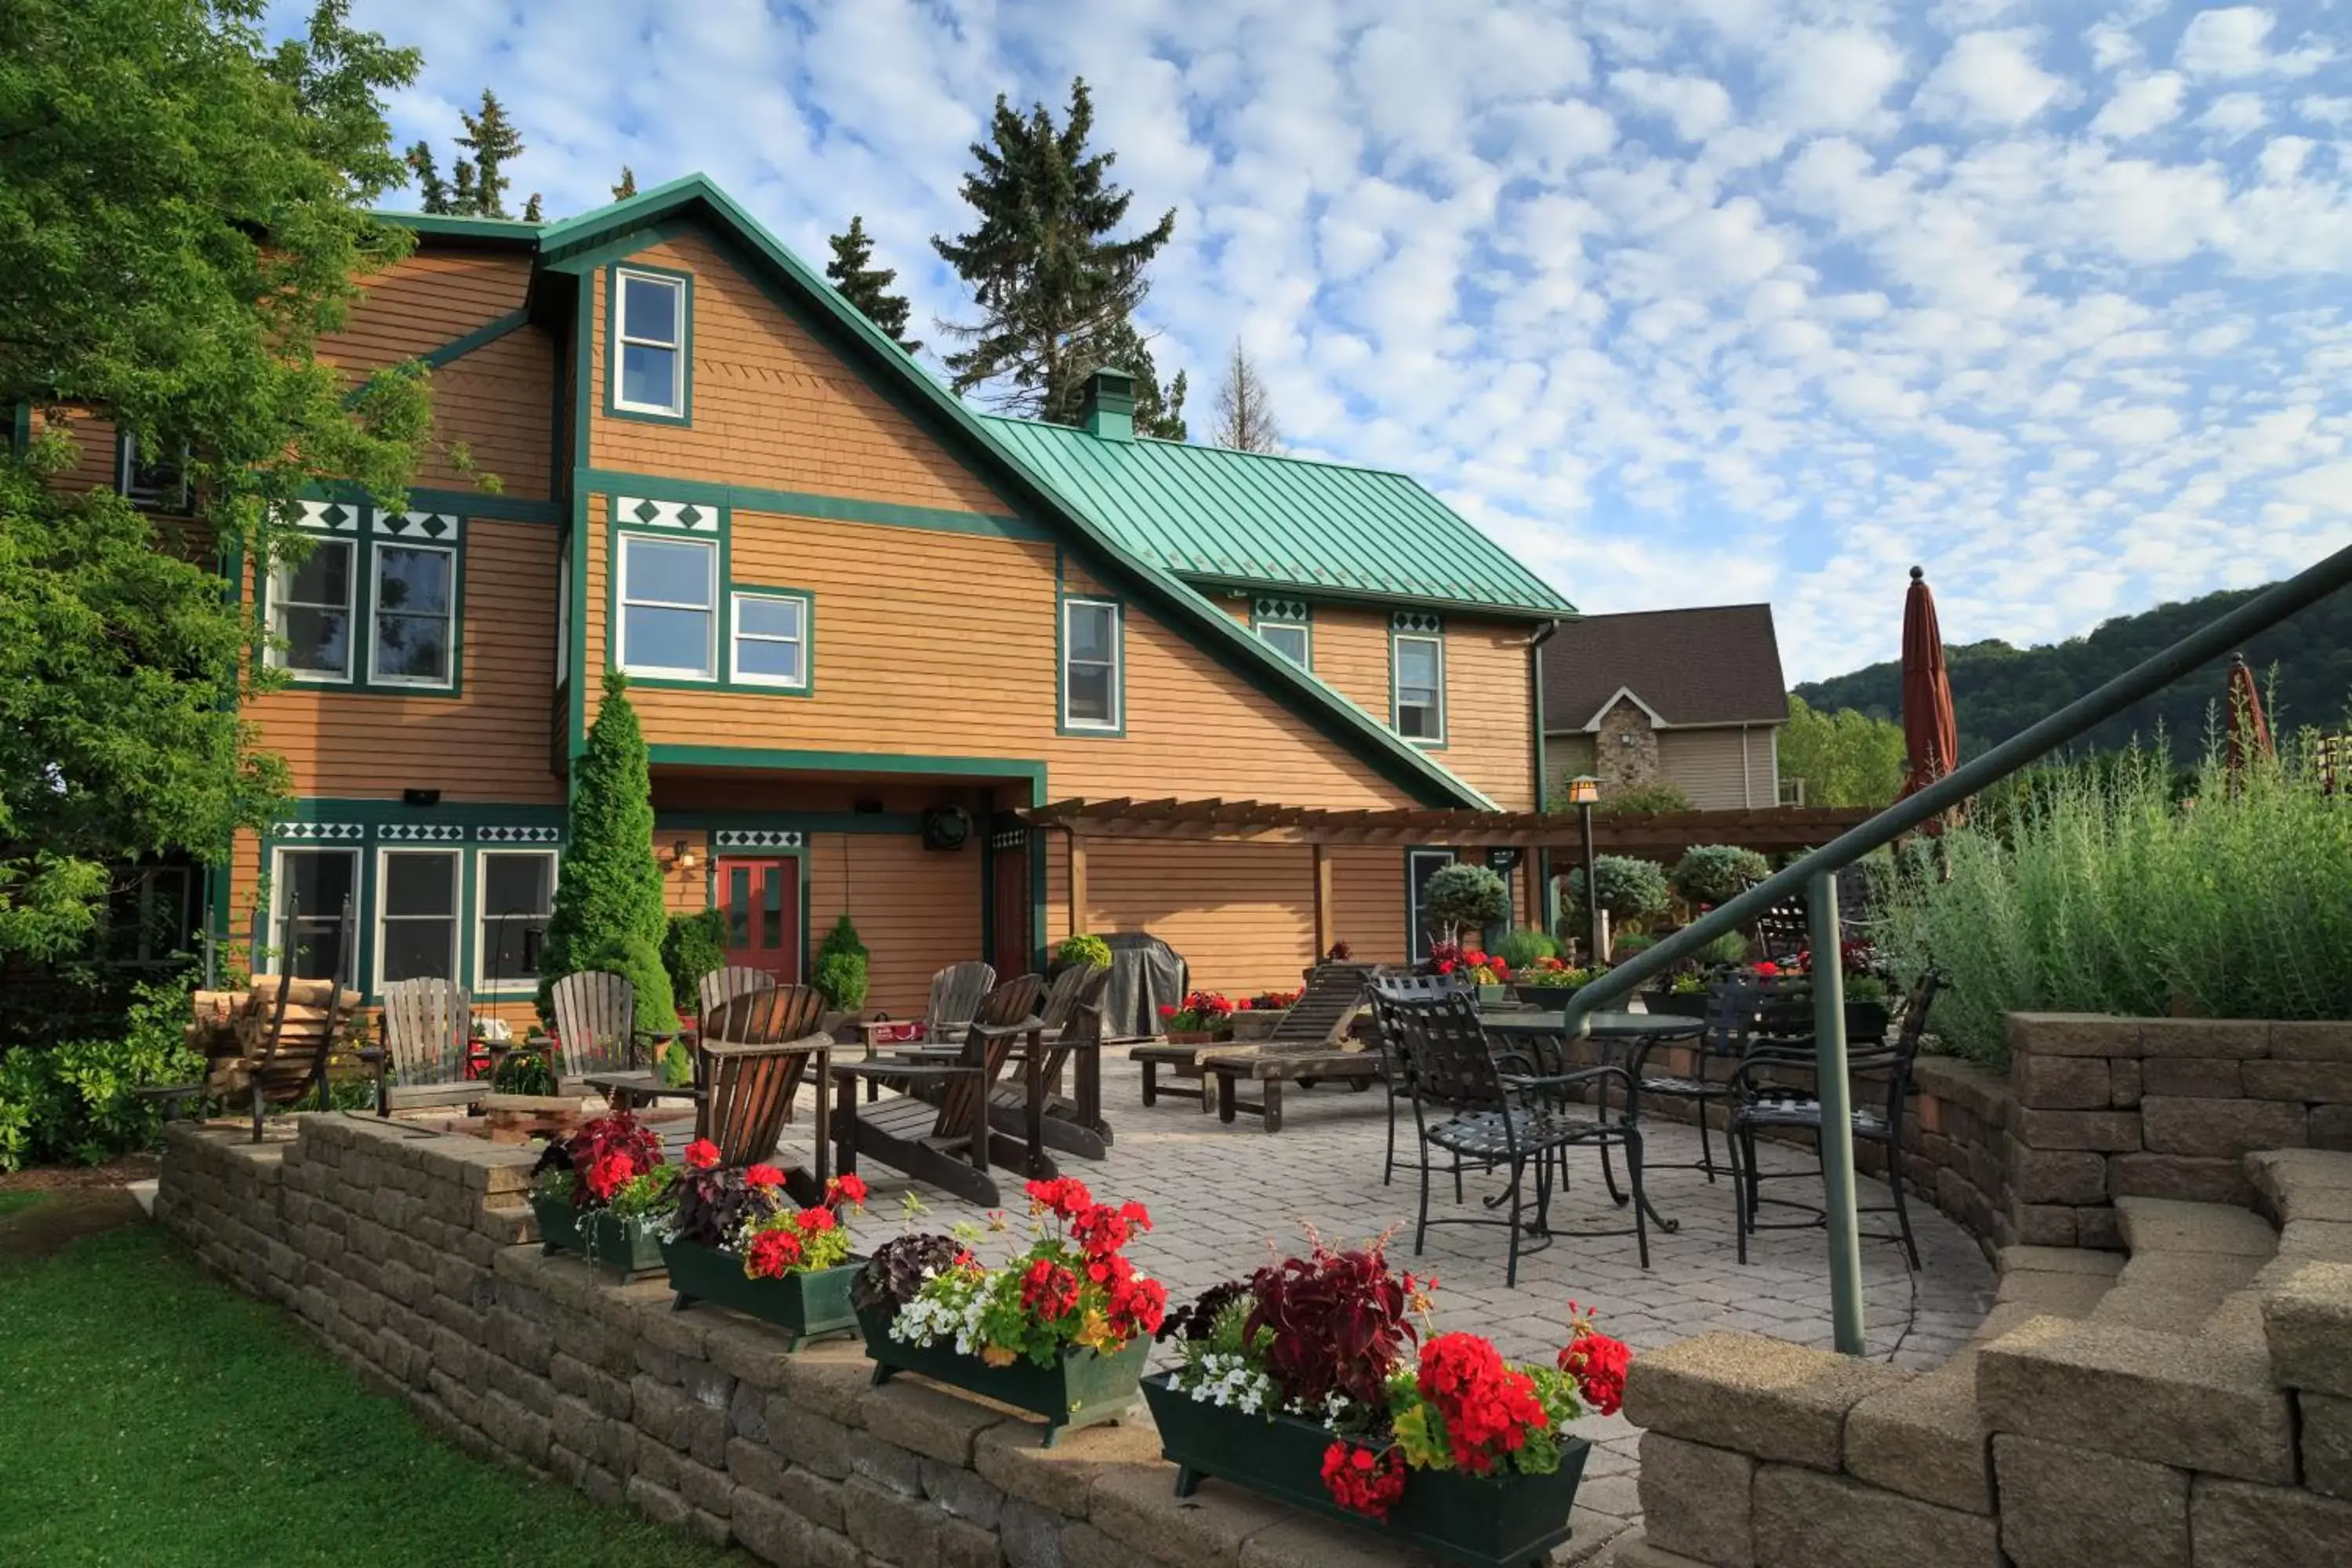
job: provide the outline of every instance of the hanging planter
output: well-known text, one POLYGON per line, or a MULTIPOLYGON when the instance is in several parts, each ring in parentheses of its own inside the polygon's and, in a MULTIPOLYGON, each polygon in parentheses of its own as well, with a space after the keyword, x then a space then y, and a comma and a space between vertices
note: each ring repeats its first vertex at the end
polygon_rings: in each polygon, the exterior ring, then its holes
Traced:
POLYGON ((1190 1497, 1204 1479, 1213 1478, 1323 1516, 1341 1520, 1468 1568, 1522 1568, 1539 1563, 1570 1535, 1570 1516, 1591 1447, 1580 1437, 1562 1441, 1559 1468, 1546 1475, 1499 1474, 1482 1477, 1454 1471, 1414 1471, 1385 1520, 1370 1519, 1336 1502, 1322 1476, 1333 1436, 1324 1426, 1297 1416, 1253 1415, 1200 1401, 1171 1388, 1169 1373, 1143 1378, 1141 1389, 1160 1432, 1164 1457, 1180 1466, 1176 1494, 1190 1497))

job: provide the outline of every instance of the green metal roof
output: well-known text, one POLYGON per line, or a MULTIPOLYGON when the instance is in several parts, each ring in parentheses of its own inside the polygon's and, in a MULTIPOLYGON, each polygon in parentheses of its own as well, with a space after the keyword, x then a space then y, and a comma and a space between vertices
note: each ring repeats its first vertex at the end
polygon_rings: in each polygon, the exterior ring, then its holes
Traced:
POLYGON ((1497 544, 1409 477, 1398 473, 1192 444, 1097 437, 1077 427, 989 416, 989 428, 1132 551, 1168 571, 1197 582, 1276 587, 1299 593, 1538 616, 1574 614, 1573 606, 1497 544))

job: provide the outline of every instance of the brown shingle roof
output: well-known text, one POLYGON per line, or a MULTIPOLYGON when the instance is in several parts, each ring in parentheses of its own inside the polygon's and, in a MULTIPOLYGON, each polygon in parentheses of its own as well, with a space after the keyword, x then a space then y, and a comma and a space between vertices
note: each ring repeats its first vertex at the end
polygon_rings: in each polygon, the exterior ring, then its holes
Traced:
POLYGON ((1757 604, 1590 616, 1564 625, 1542 647, 1546 730, 1555 731, 1581 731, 1621 689, 1629 689, 1670 726, 1784 721, 1789 712, 1769 605, 1757 604))

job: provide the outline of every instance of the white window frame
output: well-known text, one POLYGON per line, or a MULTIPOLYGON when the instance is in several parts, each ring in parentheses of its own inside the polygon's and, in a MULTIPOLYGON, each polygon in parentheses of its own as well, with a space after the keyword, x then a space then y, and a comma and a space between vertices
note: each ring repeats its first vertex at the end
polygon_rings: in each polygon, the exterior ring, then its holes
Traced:
POLYGON ((614 342, 612 351, 612 402, 616 410, 680 418, 684 413, 688 291, 684 279, 617 267, 613 273, 614 342), (634 402, 624 394, 625 346, 632 345, 665 349, 673 354, 669 401, 663 405, 634 402), (630 332, 628 322, 628 283, 633 280, 669 289, 676 300, 673 339, 667 342, 630 332))
POLYGON ((730 594, 729 616, 729 678, 730 683, 802 691, 808 689, 813 665, 813 599, 806 594, 771 590, 736 590, 730 594), (745 640, 796 646, 800 653, 800 676, 794 679, 761 673, 746 673, 740 668, 740 647, 745 640), (745 631, 740 606, 747 600, 793 604, 798 607, 800 618, 799 635, 795 637, 745 631))
POLYGON ((1256 635, 1280 656, 1292 661, 1299 669, 1312 671, 1312 638, 1310 623, 1297 620, 1259 620, 1255 628, 1256 635), (1295 660, 1276 644, 1270 633, 1294 633, 1300 638, 1300 655, 1295 660))
MULTIPOLYGON (((268 584, 269 625, 273 641, 266 650, 267 666, 282 670, 295 682, 317 685, 352 685, 357 678, 358 658, 360 579, 366 561, 362 541, 350 536, 311 535, 312 553, 321 549, 339 548, 347 552, 346 594, 341 608, 346 619, 346 661, 341 674, 324 673, 294 667, 288 662, 281 616, 289 603, 304 608, 328 609, 335 606, 289 599, 294 563, 278 563, 270 568, 268 584)), ((373 637, 372 625, 366 632, 372 656, 373 637)))
POLYGON ((273 846, 270 866, 269 925, 264 942, 266 963, 256 963, 256 973, 282 974, 285 954, 278 950, 290 884, 285 874, 285 859, 289 854, 345 856, 351 863, 351 880, 354 919, 352 930, 352 951, 343 954, 343 973, 336 977, 342 985, 356 986, 361 916, 365 907, 362 850, 356 846, 290 844, 273 846))
MULTIPOLYGON (((457 680, 459 608, 459 565, 457 549, 451 546, 423 543, 408 540, 377 540, 366 553, 370 611, 368 621, 368 683, 373 686, 435 690, 453 690, 457 680), (384 613, 381 585, 381 564, 389 551, 442 553, 448 561, 448 607, 442 615, 448 627, 445 648, 446 674, 441 679, 385 675, 379 670, 380 621, 384 613)), ((420 619, 430 618, 413 611, 400 610, 389 613, 420 619)))
POLYGON ((717 539, 670 534, 623 531, 618 536, 614 585, 617 665, 625 673, 656 679, 715 682, 722 607, 719 582, 719 546, 717 539), (639 664, 631 659, 628 647, 628 609, 634 605, 653 608, 698 611, 709 616, 705 661, 700 668, 639 664), (706 553, 708 598, 703 605, 646 598, 632 598, 629 594, 629 554, 634 542, 701 549, 706 553))
POLYGON ((1421 883, 1416 874, 1418 862, 1425 858, 1437 860, 1443 865, 1454 865, 1460 858, 1453 848, 1414 847, 1408 849, 1406 855, 1406 894, 1408 926, 1406 936, 1407 960, 1416 963, 1425 961, 1433 940, 1427 933, 1420 903, 1421 883))
MULTIPOLYGON (((1108 733, 1119 731, 1123 727, 1123 605, 1115 599, 1071 595, 1062 601, 1060 696, 1062 727, 1068 730, 1108 733), (1075 660, 1070 627, 1070 612, 1080 607, 1103 609, 1110 615, 1109 714, 1107 720, 1074 718, 1070 709, 1070 671, 1075 660)), ((1090 667, 1101 661, 1086 660, 1090 667)))
POLYGON ((376 854, 372 917, 373 940, 373 992, 380 996, 384 985, 385 921, 439 920, 440 916, 388 916, 388 864, 393 857, 446 857, 449 862, 451 881, 450 946, 448 978, 455 981, 462 972, 464 930, 466 922, 463 879, 464 854, 460 846, 379 847, 376 854))
MULTIPOLYGON (((555 848, 499 847, 479 848, 475 851, 474 976, 473 984, 477 993, 489 993, 491 984, 487 961, 493 945, 488 923, 499 913, 488 906, 488 865, 491 858, 502 857, 538 857, 549 861, 549 916, 551 920, 555 891, 562 874, 562 856, 555 848)), ((536 990, 538 977, 501 975, 498 981, 498 994, 536 990)))
POLYGON ((1395 631, 1391 635, 1391 728, 1400 737, 1413 744, 1444 745, 1446 738, 1445 669, 1444 640, 1441 633, 1395 631), (1401 652, 1407 643, 1428 643, 1435 656, 1434 704, 1435 732, 1425 735, 1406 735, 1401 722, 1403 709, 1401 652))

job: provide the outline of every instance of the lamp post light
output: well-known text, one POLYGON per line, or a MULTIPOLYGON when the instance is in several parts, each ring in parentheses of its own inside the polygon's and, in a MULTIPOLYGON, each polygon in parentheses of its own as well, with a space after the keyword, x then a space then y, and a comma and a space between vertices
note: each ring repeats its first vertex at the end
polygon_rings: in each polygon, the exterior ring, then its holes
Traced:
POLYGON ((1588 920, 1589 963, 1597 966, 1602 960, 1601 912, 1598 903, 1592 813, 1600 794, 1600 780, 1593 775, 1579 775, 1567 781, 1568 799, 1578 807, 1580 820, 1588 920))

